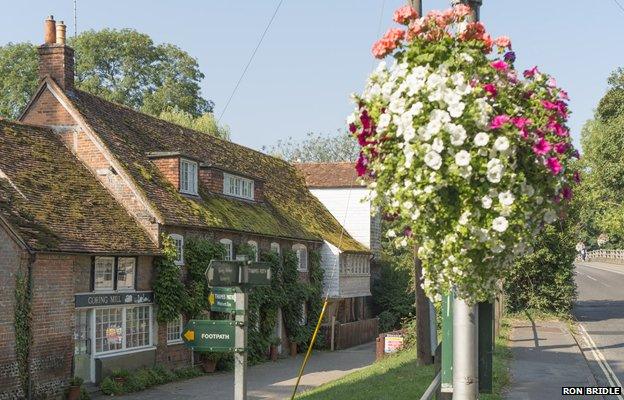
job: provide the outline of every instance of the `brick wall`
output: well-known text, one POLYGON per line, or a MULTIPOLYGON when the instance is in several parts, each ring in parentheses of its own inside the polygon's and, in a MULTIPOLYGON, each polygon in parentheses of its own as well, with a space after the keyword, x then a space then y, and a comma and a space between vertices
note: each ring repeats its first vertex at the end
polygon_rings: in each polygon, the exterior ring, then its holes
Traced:
POLYGON ((191 363, 191 351, 185 347, 185 345, 181 343, 173 344, 167 344, 167 323, 158 324, 157 337, 156 364, 162 364, 173 369, 189 366, 191 363))
POLYGON ((24 396, 20 383, 15 348, 15 331, 14 326, 15 316, 14 312, 15 306, 15 293, 16 273, 27 274, 28 254, 12 239, 0 225, 0 272, 0 317, 0 399, 5 400, 19 398, 24 396))
POLYGON ((179 190, 180 167, 179 162, 179 157, 164 157, 151 160, 159 169, 168 181, 173 184, 176 189, 179 190))
POLYGON ((67 90, 72 90, 74 85, 74 50, 68 46, 55 44, 48 44, 38 47, 39 61, 39 77, 43 78, 48 75, 60 86, 67 90))
POLYGON ((212 168, 204 168, 199 169, 199 178, 200 184, 208 190, 213 193, 223 193, 223 172, 219 170, 212 168))
POLYGON ((73 335, 75 322, 74 315, 74 273, 75 257, 70 255, 50 254, 44 254, 38 253, 32 267, 32 286, 31 331, 32 339, 29 365, 34 398, 41 398, 61 390, 71 375, 72 358, 74 347, 73 335))
POLYGON ((48 126, 60 126, 75 125, 76 123, 74 119, 48 89, 45 89, 32 105, 21 121, 25 123, 48 126))

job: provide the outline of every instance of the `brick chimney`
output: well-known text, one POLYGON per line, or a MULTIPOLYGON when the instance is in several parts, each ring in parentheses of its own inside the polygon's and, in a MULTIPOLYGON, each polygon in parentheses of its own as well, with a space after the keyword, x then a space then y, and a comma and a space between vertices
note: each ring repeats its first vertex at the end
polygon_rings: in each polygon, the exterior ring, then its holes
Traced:
POLYGON ((42 79, 49 76, 60 86, 65 90, 72 91, 74 86, 74 50, 70 47, 66 45, 66 26, 62 20, 57 24, 52 15, 44 21, 44 44, 38 47, 39 61, 39 78, 42 79))

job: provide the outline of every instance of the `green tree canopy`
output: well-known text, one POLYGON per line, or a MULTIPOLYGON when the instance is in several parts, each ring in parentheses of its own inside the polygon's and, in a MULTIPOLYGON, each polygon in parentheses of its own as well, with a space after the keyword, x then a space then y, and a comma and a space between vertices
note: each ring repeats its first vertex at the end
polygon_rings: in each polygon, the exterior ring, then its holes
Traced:
POLYGON ((309 132, 304 140, 300 141, 295 141, 291 136, 286 140, 279 140, 276 144, 269 147, 263 146, 262 150, 269 154, 286 160, 292 162, 332 162, 355 161, 359 153, 359 146, 353 137, 346 133, 340 132, 336 135, 324 135, 319 133, 309 132))
MULTIPOLYGON (((195 58, 172 44, 155 44, 148 35, 129 29, 106 29, 99 31, 85 31, 68 42, 76 51, 76 86, 80 89, 107 99, 156 116, 163 114, 167 117, 176 116, 178 123, 211 133, 215 132, 223 137, 223 128, 214 129, 216 125, 212 116, 213 102, 202 97, 199 84, 204 77, 195 58), (189 123, 189 118, 200 120, 189 123)), ((16 118, 23 109, 37 87, 37 57, 36 46, 29 43, 8 44, 0 47, 0 117, 16 118)))
POLYGON ((189 113, 176 108, 160 113, 159 118, 191 129, 209 134, 226 140, 230 140, 230 128, 226 125, 220 125, 215 118, 213 113, 205 113, 197 117, 195 117, 189 113))

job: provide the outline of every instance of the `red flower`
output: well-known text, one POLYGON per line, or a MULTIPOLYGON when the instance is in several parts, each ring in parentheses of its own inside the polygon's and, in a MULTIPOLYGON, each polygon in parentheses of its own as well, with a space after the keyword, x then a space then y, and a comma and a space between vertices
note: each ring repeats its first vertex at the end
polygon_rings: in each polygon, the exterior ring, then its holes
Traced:
POLYGON ((495 85, 491 83, 489 83, 484 85, 483 84, 483 88, 490 96, 495 97, 497 96, 497 89, 495 85))
POLYGON ((406 5, 396 9, 393 16, 393 20, 398 23, 404 25, 408 25, 410 21, 415 19, 419 17, 417 12, 412 6, 406 5))
POLYGON ((360 153, 355 167, 358 175, 360 177, 365 175, 367 171, 368 160, 367 159, 364 155, 363 153, 360 153))

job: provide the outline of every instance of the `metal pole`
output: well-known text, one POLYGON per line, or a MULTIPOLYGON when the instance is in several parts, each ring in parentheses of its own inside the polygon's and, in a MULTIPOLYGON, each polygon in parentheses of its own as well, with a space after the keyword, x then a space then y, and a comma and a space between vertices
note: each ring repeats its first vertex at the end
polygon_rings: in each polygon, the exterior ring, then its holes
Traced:
POLYGON ((468 18, 468 21, 473 22, 479 21, 480 19, 480 8, 482 5, 482 0, 451 0, 451 4, 453 7, 457 5, 462 3, 466 4, 470 6, 473 12, 472 13, 468 18))
POLYGON ((408 4, 412 6, 418 13, 419 17, 423 16, 422 15, 422 0, 408 0, 408 4))
POLYGON ((242 326, 236 325, 235 348, 244 349, 244 351, 234 353, 235 375, 235 393, 234 400, 247 400, 247 378, 246 374, 247 366, 247 344, 248 320, 247 316, 248 300, 248 295, 244 292, 236 292, 236 312, 235 321, 242 323, 242 326))
POLYGON ((476 400, 478 395, 478 309, 476 304, 470 305, 461 298, 456 297, 454 301, 453 311, 453 400, 476 400))

